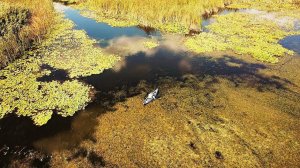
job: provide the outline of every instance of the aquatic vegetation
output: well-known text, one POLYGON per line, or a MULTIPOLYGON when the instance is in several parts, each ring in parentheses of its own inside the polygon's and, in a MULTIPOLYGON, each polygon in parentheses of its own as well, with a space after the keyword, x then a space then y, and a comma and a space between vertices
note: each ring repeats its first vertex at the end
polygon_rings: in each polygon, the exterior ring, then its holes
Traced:
POLYGON ((184 44, 191 50, 200 53, 207 52, 211 52, 215 50, 221 51, 230 49, 234 51, 239 54, 246 54, 252 56, 258 60, 273 63, 279 62, 277 57, 287 54, 292 55, 293 51, 287 49, 278 44, 279 40, 287 36, 295 34, 300 33, 293 30, 292 26, 287 26, 283 28, 275 22, 266 18, 260 17, 254 14, 242 13, 231 13, 231 14, 219 16, 216 16, 216 22, 208 26, 209 32, 207 33, 201 33, 194 37, 188 38, 184 44))
POLYGON ((198 53, 210 52, 217 51, 222 51, 228 49, 226 42, 225 44, 225 39, 211 33, 202 32, 199 36, 197 36, 192 38, 188 38, 185 42, 186 47, 198 53))
POLYGON ((228 6, 228 8, 237 9, 255 9, 272 12, 276 12, 276 15, 286 17, 286 16, 300 19, 300 1, 298 0, 238 0, 228 6))
POLYGON ((188 33, 189 29, 193 27, 193 28, 200 29, 201 17, 202 14, 214 12, 218 11, 218 8, 221 8, 235 0, 205 0, 199 1, 195 0, 189 1, 177 0, 173 0, 172 2, 165 0, 143 1, 135 0, 122 0, 118 1, 114 0, 87 0, 85 1, 81 1, 77 7, 95 12, 96 13, 88 15, 92 17, 99 21, 106 22, 111 25, 120 26, 124 26, 139 25, 156 28, 163 32, 180 33, 188 33), (118 24, 119 20, 122 24, 118 24))
POLYGON ((20 59, 10 64, 0 72, 0 119, 9 113, 13 113, 19 116, 26 116, 31 118, 36 125, 41 125, 46 124, 54 112, 64 117, 71 116, 77 111, 83 109, 91 99, 90 94, 92 87, 76 80, 60 82, 56 81, 46 82, 37 81, 38 78, 49 75, 52 71, 40 68, 44 64, 48 64, 55 68, 64 69, 68 71, 70 77, 87 76, 93 74, 101 73, 104 69, 112 67, 115 62, 119 59, 117 56, 104 54, 101 49, 95 46, 96 41, 88 38, 85 32, 77 30, 73 30, 73 24, 72 22, 62 18, 62 16, 56 16, 56 24, 41 45, 37 45, 37 49, 29 51, 20 59))
POLYGON ((99 74, 105 69, 111 68, 120 58, 114 55, 105 54, 100 47, 95 47, 97 41, 89 38, 84 31, 80 30, 72 30, 73 23, 60 18, 61 19, 60 23, 56 26, 55 31, 52 35, 48 37, 47 41, 42 44, 45 55, 44 54, 43 60, 45 63, 55 68, 60 69, 67 70, 69 77, 73 78, 78 77, 89 76, 93 74, 99 74))
POLYGON ((159 46, 159 45, 158 41, 152 40, 148 40, 144 42, 143 43, 143 44, 146 48, 151 49, 159 46))
POLYGON ((164 0, 148 1, 126 0, 117 1, 101 0, 87 0, 85 1, 80 1, 78 5, 74 5, 83 10, 83 15, 98 20, 96 21, 105 22, 113 26, 131 26, 138 25, 156 28, 162 32, 173 33, 179 33, 184 34, 192 30, 200 31, 201 29, 202 15, 206 14, 207 15, 218 12, 219 8, 224 8, 225 6, 229 8, 252 8, 270 11, 274 11, 278 12, 278 15, 295 17, 299 18, 299 0, 253 0, 255 1, 247 0, 234 0, 192 1, 187 2, 180 0, 169 2, 164 0))
POLYGON ((298 0, 239 0, 227 6, 230 8, 251 8, 268 11, 274 11, 291 10, 295 10, 299 9, 300 1, 298 0))
POLYGON ((50 82, 40 82, 36 79, 50 73, 47 69, 42 71, 40 67, 42 63, 41 59, 31 57, 27 59, 20 59, 9 65, 4 69, 0 71, 1 80, 0 81, 0 118, 1 118, 10 113, 14 113, 20 116, 30 116, 36 125, 43 125, 50 119, 52 114, 54 111, 64 117, 73 115, 77 111, 85 107, 86 103, 90 101, 89 92, 91 87, 84 84, 78 81, 68 81, 61 83, 56 81, 50 82))
POLYGON ((80 12, 80 14, 84 16, 89 18, 94 19, 99 22, 104 22, 111 26, 116 27, 126 27, 135 26, 139 24, 137 21, 138 20, 131 20, 121 17, 115 18, 117 17, 105 16, 99 15, 92 11, 87 10, 83 10, 86 9, 82 5, 76 6, 74 6, 80 9, 83 9, 80 12))
MULTIPOLYGON (((74 165, 93 166, 86 154, 78 155, 78 150, 88 153, 95 149, 95 153, 102 157, 107 167, 112 164, 116 167, 175 167, 179 165, 183 167, 256 167, 298 166, 297 155, 299 146, 298 137, 299 118, 288 115, 275 106, 267 104, 283 95, 272 92, 258 93, 256 89, 241 86, 237 88, 232 85, 232 81, 207 75, 204 78, 189 74, 183 76, 181 81, 167 77, 159 79, 157 82, 163 94, 160 98, 147 106, 142 105, 144 90, 153 86, 144 81, 132 88, 128 88, 128 91, 136 89, 142 91, 141 95, 131 96, 122 101, 110 106, 113 110, 99 115, 95 112, 90 119, 93 124, 89 125, 94 129, 90 135, 94 140, 86 139, 79 143, 78 148, 70 150, 65 150, 61 153, 55 151, 51 163, 54 168, 59 165, 63 167, 74 165), (71 158, 67 163, 63 158, 71 158)), ((61 137, 68 139, 64 134, 47 140, 53 142, 54 138, 58 143, 61 137)), ((119 97, 119 92, 125 92, 124 87, 112 95, 119 97)), ((76 118, 80 121, 87 118, 76 118)), ((299 99, 291 98, 294 102, 299 99)), ((293 96, 298 94, 290 92, 293 96)), ((294 104, 298 109, 300 105, 294 104)), ((69 133, 77 134, 70 131, 69 133)))

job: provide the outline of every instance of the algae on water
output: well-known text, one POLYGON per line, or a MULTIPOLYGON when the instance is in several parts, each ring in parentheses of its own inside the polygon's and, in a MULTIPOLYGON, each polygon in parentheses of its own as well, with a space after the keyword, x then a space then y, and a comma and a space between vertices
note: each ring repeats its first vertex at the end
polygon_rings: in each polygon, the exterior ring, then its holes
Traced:
POLYGON ((1 80, 0 81, 0 118, 1 118, 10 113, 14 113, 20 116, 24 116, 31 117, 36 125, 43 125, 50 119, 53 112, 56 111, 57 114, 64 116, 72 116, 77 111, 81 109, 90 101, 89 92, 91 87, 84 84, 76 80, 63 82, 54 81, 50 82, 41 82, 37 81, 37 78, 50 73, 48 70, 41 70, 42 60, 37 58, 27 58, 29 59, 18 60, 14 63, 12 63, 7 67, 0 71, 1 80))
POLYGON ((159 42, 154 40, 147 40, 143 42, 143 44, 146 48, 150 49, 155 48, 159 46, 159 42))
POLYGON ((106 54, 99 47, 93 46, 96 44, 96 40, 91 39, 87 36, 85 32, 81 30, 72 30, 73 24, 71 21, 66 21, 64 20, 57 28, 55 31, 56 36, 49 37, 47 41, 42 44, 44 50, 45 55, 43 59, 45 63, 53 67, 58 69, 62 69, 68 71, 68 77, 73 78, 88 76, 101 73, 105 69, 111 68, 119 59, 119 56, 106 54))
POLYGON ((85 84, 77 80, 56 81, 44 82, 38 80, 38 78, 49 75, 52 71, 40 68, 42 65, 47 64, 55 68, 63 69, 69 71, 69 77, 87 76, 94 74, 101 73, 104 69, 112 67, 119 58, 113 55, 105 55, 99 47, 94 47, 95 41, 88 38, 84 31, 72 30, 73 23, 64 19, 60 15, 57 18, 58 23, 47 37, 45 41, 35 50, 29 52, 20 59, 10 64, 0 72, 0 119, 9 113, 13 113, 19 116, 26 116, 31 118, 36 125, 41 125, 46 124, 54 112, 64 117, 71 116, 77 111, 82 109, 91 101, 90 92, 92 87, 85 84))

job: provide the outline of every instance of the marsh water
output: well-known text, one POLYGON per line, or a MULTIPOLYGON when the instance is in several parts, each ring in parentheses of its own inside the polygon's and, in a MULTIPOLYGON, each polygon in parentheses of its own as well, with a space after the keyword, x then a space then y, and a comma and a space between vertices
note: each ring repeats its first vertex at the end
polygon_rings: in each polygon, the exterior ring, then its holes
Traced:
MULTIPOLYGON (((203 83, 205 86, 200 88, 202 92, 196 94, 203 94, 206 101, 214 101, 219 99, 210 94, 215 93, 220 88, 224 87, 222 81, 228 81, 233 90, 241 91, 241 93, 247 93, 247 97, 266 94, 269 99, 269 94, 280 92, 286 93, 287 97, 291 94, 298 90, 300 74, 296 69, 300 66, 300 36, 292 36, 284 39, 280 42, 284 47, 294 50, 297 54, 288 58, 284 58, 278 65, 273 65, 263 64, 248 58, 244 58, 229 52, 219 53, 208 55, 197 55, 186 51, 175 44, 176 40, 181 38, 171 37, 164 42, 158 47, 149 51, 140 50, 135 48, 135 52, 129 52, 124 55, 117 68, 106 70, 101 74, 79 79, 91 85, 95 88, 96 92, 95 100, 87 106, 85 110, 79 111, 75 116, 65 118, 58 116, 54 116, 47 125, 41 127, 37 127, 33 125, 31 120, 26 118, 19 118, 12 116, 7 117, 0 121, 0 154, 2 158, 1 164, 6 165, 14 159, 28 155, 36 150, 43 153, 40 160, 37 160, 37 164, 46 164, 49 160, 52 153, 59 151, 76 149, 79 144, 85 140, 89 140, 95 143, 99 140, 94 135, 99 124, 99 117, 106 113, 118 113, 116 107, 120 104, 131 107, 125 103, 133 98, 139 100, 134 103, 138 103, 142 104, 143 98, 148 92, 156 88, 160 89, 160 99, 155 101, 167 107, 172 109, 169 100, 164 99, 164 97, 172 97, 168 89, 175 88, 180 96, 181 92, 180 88, 196 89, 200 86, 195 86, 195 82, 203 83), (214 86, 213 90, 210 86, 214 86), (165 105, 163 101, 167 101, 165 105)), ((69 7, 64 9, 65 16, 76 24, 75 28, 86 31, 90 37, 100 41, 99 45, 108 52, 113 52, 121 43, 115 43, 119 40, 129 43, 133 43, 140 38, 160 37, 162 35, 156 30, 147 30, 137 27, 124 27, 126 28, 112 27, 105 23, 97 22, 92 19, 81 16, 79 11, 69 7)), ((45 80, 65 80, 65 72, 57 70, 53 70, 52 78, 42 79, 45 80)), ((298 107, 296 102, 294 110, 286 112, 285 116, 290 116, 299 117, 298 107)), ((181 107, 179 98, 173 95, 176 107, 181 107)), ((211 108, 218 109, 220 105, 214 104, 211 108)), ((223 92, 229 92, 229 95, 234 94, 230 89, 223 92)), ((207 24, 211 22, 209 18, 203 22, 207 24)), ((299 100, 296 93, 296 98, 291 101, 299 100)), ((292 105, 287 103, 286 106, 292 105)))
POLYGON ((69 7, 64 8, 63 10, 66 17, 74 22, 76 26, 75 28, 77 29, 86 31, 88 35, 92 38, 99 40, 99 42, 100 46, 105 47, 108 45, 108 41, 116 38, 124 36, 129 37, 137 36, 141 37, 160 36, 160 33, 154 29, 140 28, 136 26, 128 27, 113 27, 107 24, 108 23, 98 22, 92 19, 85 17, 80 14, 80 11, 73 9, 69 7))

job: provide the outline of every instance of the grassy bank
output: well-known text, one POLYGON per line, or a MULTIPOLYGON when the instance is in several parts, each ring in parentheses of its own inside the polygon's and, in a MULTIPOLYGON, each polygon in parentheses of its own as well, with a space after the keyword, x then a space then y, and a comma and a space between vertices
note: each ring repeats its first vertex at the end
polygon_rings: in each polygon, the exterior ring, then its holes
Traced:
POLYGON ((42 1, 34 0, 2 0, 0 3, 0 26, 1 30, 0 35, 0 68, 7 66, 9 62, 12 62, 16 58, 24 53, 26 49, 27 49, 35 43, 40 43, 46 33, 48 33, 54 21, 54 11, 51 0, 40 0, 42 1))
POLYGON ((200 1, 194 0, 175 0, 171 1, 163 0, 146 0, 148 1, 130 0, 113 1, 107 0, 89 0, 82 2, 80 6, 96 12, 96 14, 90 14, 93 18, 97 18, 99 21, 103 20, 114 26, 138 25, 147 26, 153 27, 159 29, 164 32, 187 33, 191 29, 200 29, 201 17, 204 13, 205 14, 218 11, 218 8, 221 8, 230 3, 234 0, 204 0, 200 1), (121 25, 117 23, 121 21, 121 25))

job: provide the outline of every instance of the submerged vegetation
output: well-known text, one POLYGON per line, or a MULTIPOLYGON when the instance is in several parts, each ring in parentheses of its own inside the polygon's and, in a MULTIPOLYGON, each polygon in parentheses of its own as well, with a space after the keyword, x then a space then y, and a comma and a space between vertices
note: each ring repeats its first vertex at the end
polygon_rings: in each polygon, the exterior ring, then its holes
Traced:
MULTIPOLYGON (((271 104, 272 100, 282 96, 277 93, 276 89, 258 94, 255 88, 249 88, 244 79, 240 82, 245 84, 235 88, 232 80, 208 75, 204 77, 200 77, 190 74, 185 74, 180 81, 166 77, 157 81, 164 96, 146 106, 142 105, 141 100, 146 93, 144 91, 154 86, 142 80, 136 87, 127 89, 133 92, 142 92, 142 94, 130 97, 112 106, 112 111, 101 115, 95 112, 91 121, 98 124, 93 125, 92 138, 84 140, 78 144, 78 148, 71 152, 67 150, 53 153, 52 167, 73 165, 90 167, 95 163, 89 159, 89 153, 93 153, 101 159, 102 166, 113 167, 179 167, 227 167, 277 167, 288 166, 292 167, 298 165, 297 154, 300 146, 297 136, 299 123, 298 118, 287 115, 271 104), (69 158, 67 163, 64 158, 69 158)), ((112 91, 114 97, 121 96, 125 90, 112 91)), ((65 136, 61 135, 54 138, 47 139, 50 143, 65 136)), ((246 77, 250 81, 255 78, 252 74, 246 77)), ((300 104, 293 104, 294 107, 300 108, 300 104)), ((286 96, 296 95, 293 92, 286 96)), ((78 125, 81 120, 77 117, 78 125)), ((42 140, 39 145, 43 144, 42 140)))
POLYGON ((0 5, 0 68, 7 66, 9 62, 12 62, 16 58, 22 55, 30 47, 35 43, 40 43, 46 33, 47 34, 50 30, 54 21, 54 12, 51 0, 40 0, 42 1, 34 0, 1 0, 0 5))

